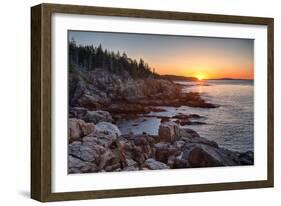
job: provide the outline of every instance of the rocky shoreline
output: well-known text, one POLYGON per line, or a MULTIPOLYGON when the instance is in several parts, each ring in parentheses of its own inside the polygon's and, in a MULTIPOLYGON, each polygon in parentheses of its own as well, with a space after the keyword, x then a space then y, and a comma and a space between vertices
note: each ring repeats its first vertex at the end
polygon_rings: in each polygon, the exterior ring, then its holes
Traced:
POLYGON ((253 165, 254 161, 254 156, 252 151, 240 153, 241 152, 232 151, 219 147, 216 142, 208 140, 201 136, 193 130, 181 127, 185 125, 200 124, 205 124, 199 121, 202 117, 196 114, 179 114, 172 117, 159 116, 161 123, 158 131, 158 135, 153 136, 145 133, 139 135, 131 134, 122 134, 116 124, 117 120, 144 117, 153 117, 148 113, 163 110, 158 106, 169 106, 178 107, 182 106, 199 107, 208 109, 219 107, 200 98, 200 94, 192 92, 186 93, 182 92, 182 86, 174 83, 168 80, 148 78, 135 80, 125 75, 119 76, 100 69, 89 72, 80 70, 70 74, 69 79, 69 119, 68 172, 75 173, 150 170, 225 166, 248 165, 253 165))
MULTIPOLYGON (((201 98, 199 93, 193 92, 186 93, 181 91, 183 86, 176 84, 171 81, 160 79, 155 79, 151 78, 134 80, 129 77, 120 76, 113 74, 101 69, 97 69, 93 71, 85 73, 74 74, 70 74, 69 79, 70 83, 69 98, 70 109, 69 114, 70 117, 77 117, 77 110, 73 111, 73 107, 81 107, 90 110, 99 110, 108 111, 114 119, 123 118, 126 116, 133 116, 141 114, 147 114, 152 111, 159 111, 158 106, 171 106, 175 107, 186 106, 206 108, 215 108, 219 106, 208 102, 201 98)), ((83 112, 82 110, 78 112, 83 112)))
POLYGON ((165 122, 160 125, 158 137, 146 134, 136 135, 122 135, 117 126, 108 122, 90 123, 77 119, 70 119, 69 149, 68 160, 69 164, 68 173, 108 172, 165 169, 193 168, 204 167, 230 166, 241 165, 253 165, 253 152, 247 152, 241 153, 232 151, 219 147, 216 142, 208 140, 198 135, 195 131, 186 128, 182 128, 177 124, 173 122, 165 122))

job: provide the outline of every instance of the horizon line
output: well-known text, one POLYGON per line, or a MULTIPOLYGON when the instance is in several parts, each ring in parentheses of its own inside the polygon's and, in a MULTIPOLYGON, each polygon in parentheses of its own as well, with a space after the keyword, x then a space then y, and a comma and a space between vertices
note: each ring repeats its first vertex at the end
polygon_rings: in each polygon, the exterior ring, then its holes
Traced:
POLYGON ((205 80, 254 80, 254 78, 236 78, 228 77, 212 78, 204 78, 200 80, 200 79, 197 78, 199 77, 193 76, 178 75, 174 74, 158 74, 161 76, 167 76, 165 75, 170 76, 181 77, 188 78, 192 78, 196 79, 200 81, 205 80))

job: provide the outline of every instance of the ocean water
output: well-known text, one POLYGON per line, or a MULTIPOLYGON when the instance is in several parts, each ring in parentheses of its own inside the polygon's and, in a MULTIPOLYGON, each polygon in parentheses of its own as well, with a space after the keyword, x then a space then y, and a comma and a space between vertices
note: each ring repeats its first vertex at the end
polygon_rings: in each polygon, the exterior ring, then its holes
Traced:
MULTIPOLYGON (((198 125, 193 125, 183 126, 192 129, 199 133, 199 135, 208 139, 216 141, 220 146, 229 149, 242 152, 247 151, 253 151, 254 145, 254 125, 253 100, 254 96, 253 81, 241 80, 209 80, 196 83, 190 82, 176 82, 185 85, 183 92, 199 92, 204 99, 212 103, 220 105, 218 108, 195 108, 186 106, 182 106, 178 108, 172 107, 158 107, 165 109, 165 112, 152 112, 148 115, 155 116, 167 116, 171 117, 179 113, 186 114, 198 114, 204 117, 193 121, 203 122, 206 124, 198 125)), ((160 119, 153 117, 141 117, 141 118, 129 120, 122 120, 117 123, 122 133, 126 134, 131 132, 135 134, 140 134, 144 132, 150 134, 157 135, 160 123, 160 119)))

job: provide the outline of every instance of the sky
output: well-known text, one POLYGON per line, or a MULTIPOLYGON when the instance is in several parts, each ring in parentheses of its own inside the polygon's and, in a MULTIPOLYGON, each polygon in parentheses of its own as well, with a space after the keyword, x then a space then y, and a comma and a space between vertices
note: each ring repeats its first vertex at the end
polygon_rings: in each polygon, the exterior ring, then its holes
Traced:
POLYGON ((169 74, 192 77, 196 77, 200 79, 223 78, 253 79, 254 68, 254 39, 248 39, 221 38, 207 37, 181 36, 164 35, 142 34, 117 33, 86 31, 69 31, 69 40, 73 38, 77 44, 98 46, 100 43, 104 49, 121 53, 125 52, 129 58, 140 60, 141 57, 151 68, 154 68, 156 73, 161 74, 169 74))

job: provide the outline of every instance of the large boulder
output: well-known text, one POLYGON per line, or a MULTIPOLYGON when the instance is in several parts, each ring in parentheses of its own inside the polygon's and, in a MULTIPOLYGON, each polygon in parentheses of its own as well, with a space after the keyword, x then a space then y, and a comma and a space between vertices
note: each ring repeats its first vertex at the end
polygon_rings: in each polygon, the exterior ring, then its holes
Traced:
POLYGON ((199 143, 189 144, 188 146, 184 152, 186 152, 186 153, 183 157, 183 158, 188 160, 190 167, 205 167, 224 166, 230 166, 241 165, 241 164, 238 157, 239 153, 228 150, 223 148, 219 148, 206 144, 199 143))
POLYGON ((82 141, 75 141, 69 144, 68 149, 68 154, 75 158, 79 159, 83 162, 87 162, 95 164, 96 171, 113 171, 124 167, 127 166, 125 156, 123 149, 120 145, 118 140, 117 140, 115 135, 100 133, 96 132, 91 134, 91 136, 87 136, 82 139, 82 141))
POLYGON ((98 163, 101 154, 98 153, 98 150, 95 149, 90 147, 89 146, 84 144, 79 141, 75 141, 70 144, 69 143, 68 150, 68 154, 79 159, 83 161, 92 162, 98 163))
POLYGON ((113 121, 112 117, 109 112, 100 110, 96 110, 98 111, 87 111, 87 112, 83 118, 86 122, 91 122, 96 124, 100 122, 111 122, 113 121))
POLYGON ((205 150, 199 147, 194 147, 190 152, 188 158, 189 163, 191 167, 206 167, 219 166, 223 166, 223 163, 218 161, 217 159, 205 150))
POLYGON ((147 159, 144 163, 144 167, 146 167, 152 170, 168 169, 170 168, 169 166, 152 158, 147 159))
POLYGON ((96 130, 101 133, 109 134, 114 135, 117 137, 121 135, 121 133, 118 127, 115 125, 109 122, 98 122, 100 123, 96 124, 96 130))
POLYGON ((76 140, 82 137, 94 132, 95 130, 95 124, 91 123, 87 123, 80 119, 70 118, 69 121, 69 140, 72 141, 76 140))
POLYGON ((82 173, 93 172, 97 172, 97 165, 93 163, 85 161, 83 161, 80 159, 76 158, 71 155, 69 155, 68 158, 68 173, 72 174, 75 173, 82 173))
POLYGON ((160 124, 159 129, 159 141, 168 142, 175 142, 175 141, 180 139, 180 130, 178 124, 177 124, 173 122, 164 122, 160 124))
POLYGON ((181 140, 186 142, 187 143, 194 143, 203 144, 218 148, 218 144, 214 141, 207 140, 206 138, 200 136, 198 133, 191 129, 187 128, 180 128, 180 132, 181 140))

